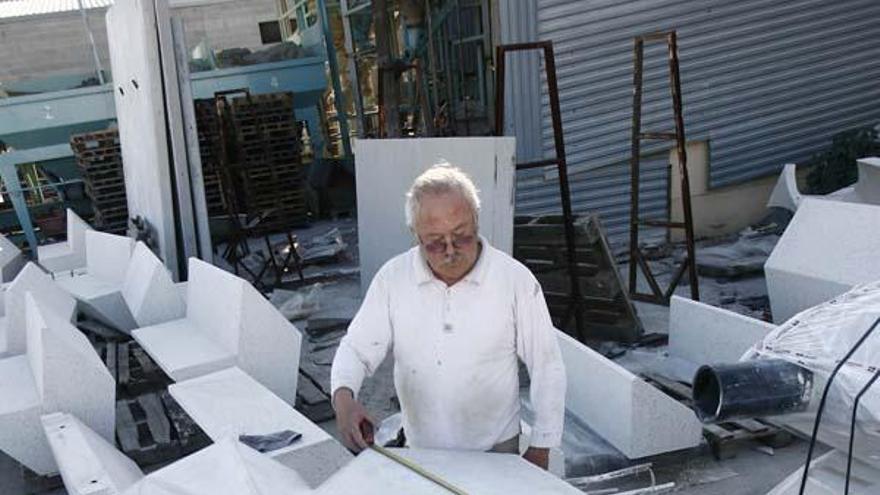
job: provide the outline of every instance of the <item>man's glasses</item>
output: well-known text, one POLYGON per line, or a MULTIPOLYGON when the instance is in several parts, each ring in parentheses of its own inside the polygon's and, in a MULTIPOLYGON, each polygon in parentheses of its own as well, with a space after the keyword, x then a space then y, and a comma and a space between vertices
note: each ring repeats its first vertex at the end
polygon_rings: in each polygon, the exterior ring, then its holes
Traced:
POLYGON ((440 238, 430 242, 422 242, 424 249, 429 253, 434 254, 438 254, 446 251, 448 242, 451 242, 452 246, 455 250, 460 250, 469 246, 475 242, 476 236, 472 234, 470 235, 452 235, 449 241, 445 238, 440 238))

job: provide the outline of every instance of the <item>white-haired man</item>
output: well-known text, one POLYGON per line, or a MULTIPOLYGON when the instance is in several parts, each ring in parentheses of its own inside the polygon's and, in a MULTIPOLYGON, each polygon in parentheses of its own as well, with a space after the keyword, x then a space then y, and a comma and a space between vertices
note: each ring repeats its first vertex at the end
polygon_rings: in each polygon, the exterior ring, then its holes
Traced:
POLYGON ((473 182, 460 170, 447 164, 430 168, 415 180, 406 198, 406 220, 419 245, 389 260, 375 275, 361 307, 340 344, 332 366, 331 387, 338 428, 346 445, 357 452, 370 444, 373 421, 356 397, 365 376, 373 374, 391 348, 393 352, 395 389, 400 402, 407 445, 413 447, 518 452, 520 421, 518 359, 523 361, 530 374, 530 401, 535 413, 530 446, 523 457, 547 469, 550 448, 560 444, 564 417, 565 373, 556 337, 539 283, 524 265, 491 246, 478 233, 479 196, 473 182))

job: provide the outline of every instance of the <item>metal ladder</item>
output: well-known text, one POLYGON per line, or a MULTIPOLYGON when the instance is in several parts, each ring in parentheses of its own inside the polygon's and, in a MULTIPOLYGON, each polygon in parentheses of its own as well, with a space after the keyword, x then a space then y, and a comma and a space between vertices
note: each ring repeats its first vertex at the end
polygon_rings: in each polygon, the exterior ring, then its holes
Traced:
POLYGON ((633 103, 631 146, 631 185, 629 291, 632 299, 668 306, 671 297, 686 271, 688 272, 692 300, 699 300, 699 289, 696 267, 693 222, 687 164, 685 131, 682 110, 682 100, 676 31, 669 31, 636 36, 634 40, 633 103), (640 161, 641 145, 642 140, 675 140, 680 174, 683 222, 674 222, 670 220, 648 220, 640 218, 639 205, 640 161), (675 128, 673 132, 643 132, 641 128, 644 48, 646 42, 665 42, 668 50, 669 82, 673 107, 675 128), (641 226, 662 227, 669 229, 681 229, 685 230, 686 256, 674 272, 673 277, 665 291, 661 289, 639 245, 639 230, 641 226), (650 293, 639 293, 637 286, 637 273, 641 269, 651 289, 650 293))

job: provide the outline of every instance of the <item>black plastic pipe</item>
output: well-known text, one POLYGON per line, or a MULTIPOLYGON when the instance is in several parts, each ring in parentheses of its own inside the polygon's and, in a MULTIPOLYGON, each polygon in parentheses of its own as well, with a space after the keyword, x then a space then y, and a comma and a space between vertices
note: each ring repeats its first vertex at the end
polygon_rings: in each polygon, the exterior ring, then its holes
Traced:
POLYGON ((730 364, 704 365, 698 370, 694 378, 693 393, 694 407, 698 417, 704 423, 713 423, 741 419, 788 414, 805 410, 809 404, 812 393, 813 375, 811 371, 786 361, 778 359, 765 359, 730 364))

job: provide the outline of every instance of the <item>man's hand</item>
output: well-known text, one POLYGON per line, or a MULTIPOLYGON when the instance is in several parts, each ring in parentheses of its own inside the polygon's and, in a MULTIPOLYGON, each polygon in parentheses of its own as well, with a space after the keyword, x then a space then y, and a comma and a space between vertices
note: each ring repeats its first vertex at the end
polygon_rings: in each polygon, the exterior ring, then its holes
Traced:
POLYGON ((549 449, 545 448, 529 447, 523 455, 523 458, 541 468, 547 470, 549 466, 549 449))
POLYGON ((339 388, 333 396, 333 406, 336 413, 337 428, 346 447, 357 453, 366 448, 374 442, 373 433, 375 423, 361 404, 354 399, 352 391, 347 388, 339 388))

